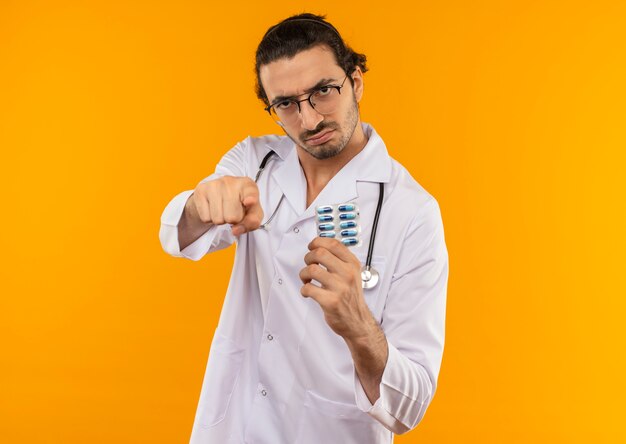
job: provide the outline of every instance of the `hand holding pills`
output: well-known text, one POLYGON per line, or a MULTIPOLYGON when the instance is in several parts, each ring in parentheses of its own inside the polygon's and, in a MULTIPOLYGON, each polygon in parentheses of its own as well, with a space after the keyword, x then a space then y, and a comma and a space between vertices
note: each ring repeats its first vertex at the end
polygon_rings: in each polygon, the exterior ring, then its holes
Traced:
POLYGON ((301 289, 301 294, 306 297, 311 297, 321 306, 327 323, 333 331, 347 340, 356 340, 367 337, 377 326, 369 309, 364 299, 361 278, 361 264, 359 260, 349 249, 346 245, 337 239, 322 237, 317 237, 308 245, 309 251, 304 258, 304 262, 308 265, 301 270, 299 275, 304 285, 301 289), (312 280, 319 282, 321 286, 313 284, 312 280))

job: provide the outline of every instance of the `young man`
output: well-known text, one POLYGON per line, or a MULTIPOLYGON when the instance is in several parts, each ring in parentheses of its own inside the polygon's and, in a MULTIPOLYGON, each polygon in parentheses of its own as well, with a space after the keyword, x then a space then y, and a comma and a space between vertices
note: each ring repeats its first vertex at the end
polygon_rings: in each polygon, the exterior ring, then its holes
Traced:
POLYGON ((366 58, 347 47, 335 28, 318 15, 303 14, 288 18, 267 30, 256 53, 257 94, 287 136, 248 137, 225 154, 214 171, 193 190, 182 192, 170 202, 162 215, 160 237, 163 248, 171 255, 197 260, 208 253, 237 243, 234 268, 211 350, 191 438, 192 443, 359 443, 392 443, 393 433, 406 433, 419 423, 434 394, 443 351, 448 259, 438 204, 387 151, 382 139, 370 125, 361 123, 358 103, 362 97, 366 58), (347 247, 340 239, 318 236, 318 206, 351 203, 358 207, 359 245, 347 247))

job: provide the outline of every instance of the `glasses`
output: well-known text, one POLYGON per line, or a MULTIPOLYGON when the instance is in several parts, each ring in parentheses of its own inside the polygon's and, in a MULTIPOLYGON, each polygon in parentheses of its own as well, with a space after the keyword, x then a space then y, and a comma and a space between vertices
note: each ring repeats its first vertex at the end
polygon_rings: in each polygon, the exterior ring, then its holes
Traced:
POLYGON ((309 93, 307 97, 301 100, 296 100, 296 97, 280 100, 265 108, 272 118, 280 125, 290 125, 296 122, 300 116, 301 110, 300 102, 308 101, 312 108, 319 113, 324 115, 333 113, 337 108, 339 104, 341 90, 348 76, 346 76, 340 85, 328 85, 322 86, 309 93))

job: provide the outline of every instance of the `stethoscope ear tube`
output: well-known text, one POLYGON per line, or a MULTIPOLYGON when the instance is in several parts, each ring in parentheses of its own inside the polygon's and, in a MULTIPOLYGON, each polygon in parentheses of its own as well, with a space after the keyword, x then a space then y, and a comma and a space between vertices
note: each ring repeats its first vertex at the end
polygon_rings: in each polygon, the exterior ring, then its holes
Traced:
POLYGON ((259 165, 259 169, 257 173, 255 178, 255 182, 257 182, 268 161, 275 153, 274 151, 269 151, 262 160, 261 164, 259 165))

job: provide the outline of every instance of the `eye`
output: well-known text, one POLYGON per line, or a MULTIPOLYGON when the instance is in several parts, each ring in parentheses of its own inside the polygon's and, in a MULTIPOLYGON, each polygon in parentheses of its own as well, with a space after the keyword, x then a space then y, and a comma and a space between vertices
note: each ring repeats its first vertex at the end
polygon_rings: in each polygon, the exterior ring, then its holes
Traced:
POLYGON ((293 106, 295 102, 291 101, 281 101, 283 102, 278 102, 278 103, 274 105, 274 108, 278 110, 282 110, 283 111, 288 110, 293 106))
POLYGON ((316 91, 316 95, 321 96, 329 95, 333 88, 329 86, 325 86, 316 91))

